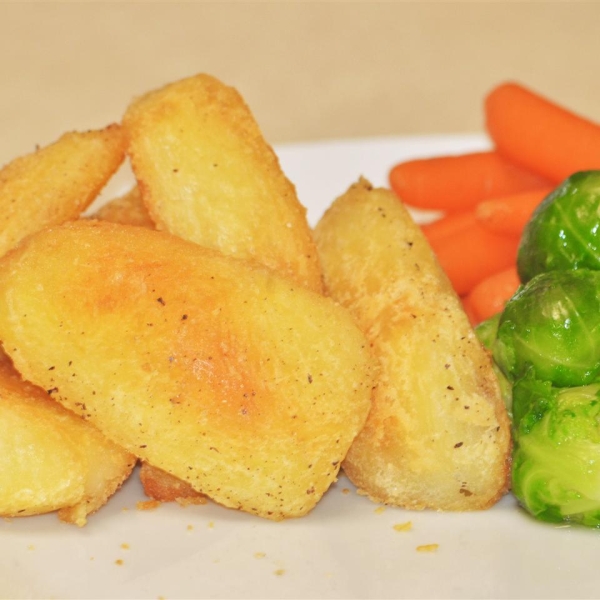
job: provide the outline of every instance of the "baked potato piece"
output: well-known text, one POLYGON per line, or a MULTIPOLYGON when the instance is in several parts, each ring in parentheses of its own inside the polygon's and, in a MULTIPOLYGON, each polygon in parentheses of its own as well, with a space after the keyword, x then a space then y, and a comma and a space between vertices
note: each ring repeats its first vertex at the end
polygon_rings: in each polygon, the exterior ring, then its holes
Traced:
POLYGON ((252 114, 237 91, 208 75, 201 74, 171 84, 146 94, 132 103, 124 114, 123 125, 128 137, 128 154, 144 201, 156 226, 183 238, 237 257, 256 260, 314 291, 322 291, 322 278, 312 235, 306 219, 306 210, 299 202, 294 187, 282 171, 275 153, 264 139, 252 114))
POLYGON ((197 491, 188 483, 158 468, 143 462, 140 469, 140 480, 143 486, 145 494, 154 500, 162 502, 177 502, 183 505, 192 504, 204 504, 208 502, 206 496, 197 491))
POLYGON ((94 218, 127 225, 134 225, 154 229, 155 225, 150 216, 142 200, 138 187, 134 186, 133 188, 123 195, 111 200, 99 208, 90 218, 94 218))
POLYGON ((387 189, 375 189, 363 178, 333 204, 317 225, 315 233, 328 293, 350 310, 369 341, 379 364, 378 382, 373 397, 373 408, 364 428, 352 445, 343 464, 344 470, 356 486, 375 501, 414 509, 467 510, 488 508, 507 491, 510 453, 509 422, 489 357, 477 340, 458 299, 421 232, 402 203, 387 189))
POLYGON ((46 391, 22 379, 4 352, 0 351, 0 421, 2 433, 0 437, 0 515, 9 517, 33 515, 56 511, 61 520, 83 526, 88 515, 99 509, 129 476, 136 462, 135 457, 109 441, 94 427, 50 399, 46 391))
POLYGON ((105 435, 144 461, 190 484, 195 489, 223 505, 273 519, 305 515, 332 484, 351 443, 364 424, 370 405, 372 360, 365 339, 347 311, 329 299, 294 284, 265 267, 235 259, 163 232, 93 220, 79 220, 33 235, 0 262, 0 337, 21 374, 51 392, 53 398, 97 426, 105 435))
POLYGON ((0 170, 0 256, 28 235, 44 228, 76 218, 94 199, 123 161, 126 144, 122 129, 117 125, 111 125, 104 129, 84 132, 73 132, 65 134, 55 142, 28 155, 15 159, 0 170))

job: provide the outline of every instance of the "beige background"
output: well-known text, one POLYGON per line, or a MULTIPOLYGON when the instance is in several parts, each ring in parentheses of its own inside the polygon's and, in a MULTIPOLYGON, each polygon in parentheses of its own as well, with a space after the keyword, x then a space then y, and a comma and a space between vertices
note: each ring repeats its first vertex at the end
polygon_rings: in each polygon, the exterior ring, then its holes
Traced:
POLYGON ((246 99, 270 142, 413 133, 479 132, 483 130, 482 98, 494 85, 507 79, 517 79, 592 119, 600 121, 600 4, 596 2, 299 2, 127 3, 125 2, 0 3, 0 163, 54 139, 65 130, 93 128, 119 119, 130 98, 154 87, 197 72, 208 72, 237 87, 246 99))

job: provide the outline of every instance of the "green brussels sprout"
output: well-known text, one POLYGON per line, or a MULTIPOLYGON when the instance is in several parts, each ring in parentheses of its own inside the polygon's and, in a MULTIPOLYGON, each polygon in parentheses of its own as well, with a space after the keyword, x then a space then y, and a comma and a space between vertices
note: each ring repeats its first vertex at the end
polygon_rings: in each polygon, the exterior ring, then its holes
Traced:
POLYGON ((491 351, 497 336, 497 332, 501 314, 502 313, 498 313, 480 323, 475 328, 476 335, 481 344, 487 349, 491 351))
POLYGON ((586 268, 593 269, 600 269, 600 170, 578 172, 572 175, 544 199, 534 212, 524 230, 519 246, 517 260, 517 268, 520 279, 525 283, 541 272, 553 270, 586 268))
POLYGON ((600 383, 566 388, 555 388, 548 382, 539 381, 528 375, 515 384, 513 390, 514 426, 514 444, 512 474, 512 490, 519 503, 534 517, 543 521, 576 523, 591 527, 600 528, 600 383))
POLYGON ((511 382, 516 381, 532 368, 536 378, 549 381, 557 387, 577 386, 592 383, 600 379, 600 271, 580 270, 552 271, 540 274, 521 287, 507 303, 499 321, 497 336, 493 346, 493 357, 498 366, 511 382))

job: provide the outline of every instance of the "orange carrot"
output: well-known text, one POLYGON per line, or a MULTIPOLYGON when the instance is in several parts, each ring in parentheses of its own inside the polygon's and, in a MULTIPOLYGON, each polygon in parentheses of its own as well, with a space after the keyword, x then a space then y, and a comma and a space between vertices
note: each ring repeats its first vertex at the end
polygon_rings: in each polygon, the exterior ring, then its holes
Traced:
POLYGON ((494 88, 485 100, 486 127, 498 151, 508 159, 556 183, 560 182, 576 171, 600 168, 600 125, 575 114, 534 92, 516 83, 509 82, 494 88))
POLYGON ((432 222, 421 225, 422 230, 431 245, 436 241, 451 235, 458 235, 473 226, 476 221, 475 212, 471 210, 466 212, 445 214, 440 218, 432 222))
POLYGON ((515 293, 520 283, 516 268, 513 264, 512 266, 493 274, 479 282, 464 299, 464 304, 468 306, 470 319, 475 321, 476 324, 481 322, 503 310, 506 303, 515 293))
POLYGON ((413 160, 397 164, 391 170, 389 176, 390 186, 405 204, 422 209, 442 210, 446 212, 458 212, 467 210, 483 199, 535 189, 550 184, 547 180, 512 164, 494 151, 487 151, 451 156, 444 156, 413 160))
POLYGON ((517 237, 500 235, 490 231, 475 221, 470 226, 456 232, 437 238, 428 238, 431 246, 436 255, 441 266, 448 276, 456 292, 460 295, 464 295, 470 292, 475 285, 492 274, 516 264, 517 247, 519 241, 517 237))
POLYGON ((496 233, 520 237, 525 226, 535 209, 541 202, 554 188, 550 187, 545 187, 536 190, 488 200, 482 202, 475 208, 475 217, 483 226, 496 233))

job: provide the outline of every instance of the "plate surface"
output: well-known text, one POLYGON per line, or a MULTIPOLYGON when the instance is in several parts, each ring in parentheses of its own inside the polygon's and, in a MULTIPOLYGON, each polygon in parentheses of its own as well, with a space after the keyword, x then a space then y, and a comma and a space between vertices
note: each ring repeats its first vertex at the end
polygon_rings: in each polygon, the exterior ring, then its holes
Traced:
MULTIPOLYGON (((83 529, 60 523, 55 514, 0 521, 0 598, 124 599, 161 598, 280 598, 598 598, 597 558, 600 554, 600 532, 537 523, 528 518, 509 495, 489 511, 463 514, 409 511, 380 507, 358 494, 343 475, 312 513, 302 519, 274 523, 209 504, 202 506, 163 505, 153 511, 137 511, 136 502, 145 499, 136 473, 101 511, 91 517, 83 529), (421 552, 417 547, 437 543, 437 551, 421 552), (411 522, 410 530, 400 531, 393 526, 411 522)), ((300 200, 307 207, 309 221, 314 224, 328 205, 362 175, 376 185, 386 185, 390 166, 405 159, 486 149, 487 141, 481 136, 420 137, 353 140, 289 145, 277 147, 283 169, 296 186, 300 200)), ((104 196, 121 191, 131 183, 128 173, 120 173, 104 196)))

